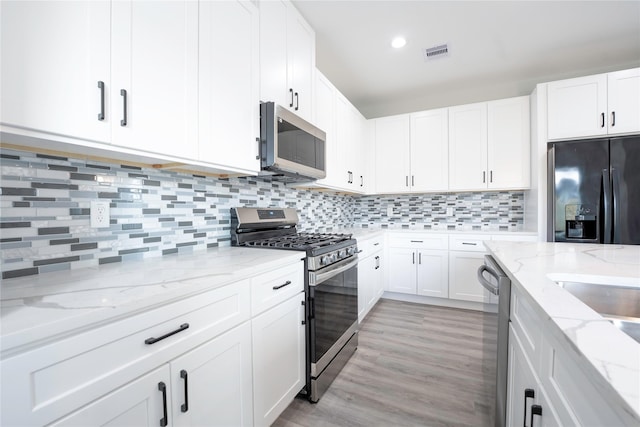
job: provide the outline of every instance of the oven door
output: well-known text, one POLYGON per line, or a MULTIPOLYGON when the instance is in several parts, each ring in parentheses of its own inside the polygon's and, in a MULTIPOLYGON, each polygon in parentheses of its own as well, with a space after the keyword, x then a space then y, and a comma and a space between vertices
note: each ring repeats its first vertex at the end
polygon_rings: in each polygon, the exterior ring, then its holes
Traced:
POLYGON ((312 378, 319 376, 331 361, 357 330, 358 322, 357 266, 358 262, 357 255, 330 266, 326 269, 309 273, 309 300, 310 304, 309 329, 311 373, 312 378))

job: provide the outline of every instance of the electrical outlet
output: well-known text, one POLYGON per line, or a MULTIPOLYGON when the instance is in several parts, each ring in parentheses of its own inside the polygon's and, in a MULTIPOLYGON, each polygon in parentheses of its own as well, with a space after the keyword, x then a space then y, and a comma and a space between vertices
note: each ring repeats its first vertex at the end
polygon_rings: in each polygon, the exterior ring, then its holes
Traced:
POLYGON ((393 205, 388 205, 387 208, 387 215, 388 217, 392 217, 394 214, 394 210, 393 205))
POLYGON ((454 211, 453 207, 447 207, 446 210, 446 215, 449 216, 453 216, 454 212, 454 211))
POLYGON ((110 205, 108 201, 92 201, 90 210, 91 228, 102 228, 110 226, 110 205))

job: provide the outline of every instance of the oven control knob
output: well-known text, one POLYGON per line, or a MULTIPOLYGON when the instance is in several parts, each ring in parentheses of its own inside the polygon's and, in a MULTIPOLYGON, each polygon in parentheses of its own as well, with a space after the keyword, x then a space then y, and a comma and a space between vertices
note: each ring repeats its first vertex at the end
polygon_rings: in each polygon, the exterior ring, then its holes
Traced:
POLYGON ((340 250, 338 257, 340 259, 346 258, 347 254, 346 250, 340 250))
POLYGON ((322 256, 320 260, 320 265, 323 266, 324 266, 330 263, 330 257, 327 255, 323 256, 322 256))
POLYGON ((354 254, 355 254, 356 250, 356 248, 354 247, 349 247, 347 250, 347 254, 350 256, 354 254))
POLYGON ((338 258, 336 253, 334 252, 329 255, 329 258, 332 263, 337 261, 338 258))

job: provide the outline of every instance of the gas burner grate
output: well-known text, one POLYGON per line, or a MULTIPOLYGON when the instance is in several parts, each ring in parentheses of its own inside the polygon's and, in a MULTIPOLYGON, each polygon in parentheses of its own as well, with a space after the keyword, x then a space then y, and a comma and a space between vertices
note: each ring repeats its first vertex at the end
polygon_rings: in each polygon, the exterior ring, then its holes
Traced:
POLYGON ((242 245, 256 247, 264 247, 290 249, 299 249, 303 250, 333 245, 350 239, 352 235, 346 234, 334 234, 312 233, 299 233, 295 234, 274 237, 246 242, 242 245))

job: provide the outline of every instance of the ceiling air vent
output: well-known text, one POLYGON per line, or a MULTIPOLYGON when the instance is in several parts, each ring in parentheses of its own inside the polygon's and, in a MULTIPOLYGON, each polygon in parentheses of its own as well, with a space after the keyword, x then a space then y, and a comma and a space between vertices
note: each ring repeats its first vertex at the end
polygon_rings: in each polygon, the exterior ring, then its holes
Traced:
POLYGON ((449 48, 448 44, 443 44, 434 47, 423 49, 425 62, 427 61, 439 58, 449 56, 449 48))

